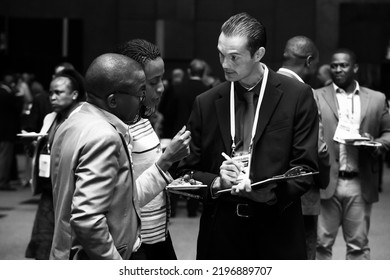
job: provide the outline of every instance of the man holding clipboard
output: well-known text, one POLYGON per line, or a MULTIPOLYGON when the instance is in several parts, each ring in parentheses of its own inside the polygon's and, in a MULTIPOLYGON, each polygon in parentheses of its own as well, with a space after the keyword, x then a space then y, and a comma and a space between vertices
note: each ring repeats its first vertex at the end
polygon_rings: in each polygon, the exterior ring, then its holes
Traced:
POLYGON ((261 62, 265 54, 266 34, 264 26, 245 12, 230 17, 222 26, 217 46, 221 63, 227 81, 198 96, 195 101, 187 127, 191 132, 190 155, 179 164, 181 175, 193 171, 193 178, 210 187, 201 190, 204 204, 200 225, 197 248, 197 259, 306 259, 306 254, 300 198, 313 184, 312 175, 266 185, 257 191, 252 190, 251 183, 264 180, 284 173, 292 167, 299 166, 313 172, 318 170, 317 158, 318 112, 310 87, 274 72, 261 62), (223 159, 221 152, 227 153, 231 159, 223 159), (229 192, 216 193, 224 189, 233 189, 229 192))

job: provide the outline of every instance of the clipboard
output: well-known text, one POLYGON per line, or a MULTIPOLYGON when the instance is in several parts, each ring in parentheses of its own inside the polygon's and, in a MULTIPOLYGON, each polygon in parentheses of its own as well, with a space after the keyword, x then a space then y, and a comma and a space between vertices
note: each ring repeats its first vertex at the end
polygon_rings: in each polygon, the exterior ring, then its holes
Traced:
MULTIPOLYGON (((251 184, 252 190, 258 190, 264 187, 269 184, 274 183, 276 183, 286 181, 297 178, 315 175, 319 173, 318 171, 311 171, 304 167, 300 166, 297 166, 290 169, 283 174, 274 176, 270 178, 260 181, 251 184)), ((218 194, 226 192, 229 192, 233 189, 229 188, 231 189, 225 189, 217 191, 216 194, 218 194)))

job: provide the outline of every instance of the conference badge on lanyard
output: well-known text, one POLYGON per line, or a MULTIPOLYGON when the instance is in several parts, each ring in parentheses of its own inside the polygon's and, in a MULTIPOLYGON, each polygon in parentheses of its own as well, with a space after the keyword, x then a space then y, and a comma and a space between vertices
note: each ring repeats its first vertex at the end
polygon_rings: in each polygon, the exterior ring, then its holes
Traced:
POLYGON ((261 67, 263 67, 264 71, 261 87, 253 123, 251 139, 248 152, 240 153, 236 153, 235 148, 236 148, 235 141, 235 115, 234 92, 234 82, 231 82, 230 97, 230 128, 232 143, 232 159, 236 161, 241 163, 243 169, 241 173, 238 178, 238 182, 246 178, 250 179, 249 178, 250 173, 251 159, 253 147, 253 140, 256 132, 259 115, 260 108, 264 95, 265 89, 267 82, 269 70, 265 64, 261 63, 261 67))
POLYGON ((234 161, 239 162, 240 162, 242 166, 242 170, 240 174, 237 179, 237 183, 241 182, 244 179, 249 179, 250 170, 251 160, 251 156, 252 156, 250 152, 246 153, 240 153, 240 155, 234 156, 232 158, 234 161))
POLYGON ((41 154, 39 157, 39 176, 45 178, 49 178, 50 176, 50 155, 48 154, 41 154))

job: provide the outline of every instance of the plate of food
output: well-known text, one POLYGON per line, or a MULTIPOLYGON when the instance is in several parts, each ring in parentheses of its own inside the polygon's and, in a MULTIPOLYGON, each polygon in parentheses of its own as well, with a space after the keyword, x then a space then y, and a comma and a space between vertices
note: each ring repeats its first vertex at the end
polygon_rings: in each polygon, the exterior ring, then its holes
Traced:
POLYGON ((203 183, 192 178, 190 175, 187 174, 174 180, 166 187, 169 190, 195 190, 201 188, 207 187, 208 186, 203 184, 203 183))

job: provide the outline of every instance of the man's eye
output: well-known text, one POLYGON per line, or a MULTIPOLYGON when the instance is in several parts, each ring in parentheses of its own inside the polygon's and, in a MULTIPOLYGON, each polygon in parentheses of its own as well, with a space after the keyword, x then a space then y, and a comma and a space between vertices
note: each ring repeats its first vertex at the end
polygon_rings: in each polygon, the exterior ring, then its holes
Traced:
POLYGON ((350 66, 349 65, 348 63, 341 63, 339 64, 332 64, 329 66, 333 69, 336 69, 338 66, 342 68, 346 68, 350 66))

